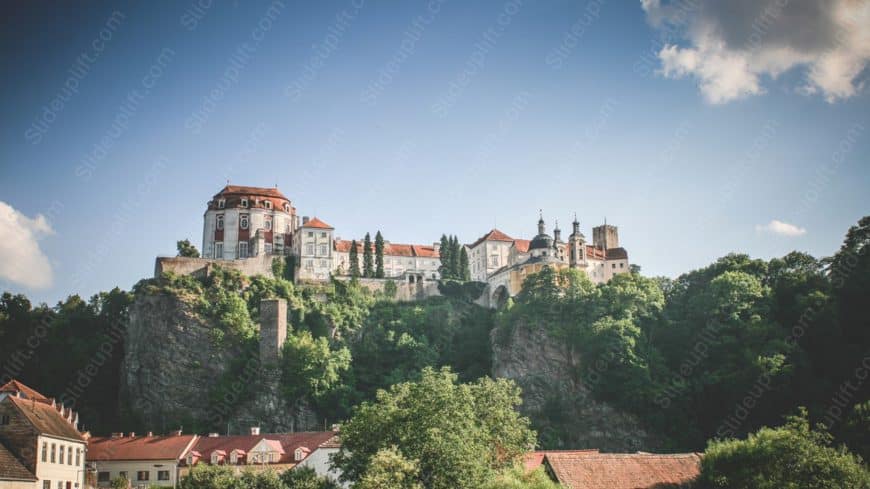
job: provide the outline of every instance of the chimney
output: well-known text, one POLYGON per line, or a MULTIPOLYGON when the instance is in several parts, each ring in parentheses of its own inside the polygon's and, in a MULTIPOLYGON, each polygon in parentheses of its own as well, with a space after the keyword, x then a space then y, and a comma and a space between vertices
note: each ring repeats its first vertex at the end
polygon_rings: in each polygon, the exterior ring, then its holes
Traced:
POLYGON ((152 431, 148 431, 147 434, 148 437, 152 437, 154 436, 152 431))
POLYGON ((212 433, 209 433, 208 437, 212 438, 216 438, 219 437, 219 434, 215 432, 210 432, 212 433))
POLYGON ((123 432, 113 432, 111 435, 111 439, 114 439, 123 438, 124 434, 123 432))
POLYGON ((178 430, 176 430, 170 433, 170 436, 182 436, 182 430, 180 429, 178 430))
POLYGON ((129 437, 134 438, 136 435, 136 433, 134 432, 130 432, 129 435, 129 437))
POLYGON ((303 216, 302 219, 302 224, 304 225, 308 223, 309 221, 309 217, 307 216, 303 216))
POLYGON ((287 303, 285 299, 263 299, 260 303, 260 360, 261 366, 276 366, 279 364, 281 349, 286 339, 287 331, 287 303))
POLYGON ((260 433, 260 427, 258 426, 253 426, 255 427, 250 427, 250 434, 253 435, 259 435, 260 433))

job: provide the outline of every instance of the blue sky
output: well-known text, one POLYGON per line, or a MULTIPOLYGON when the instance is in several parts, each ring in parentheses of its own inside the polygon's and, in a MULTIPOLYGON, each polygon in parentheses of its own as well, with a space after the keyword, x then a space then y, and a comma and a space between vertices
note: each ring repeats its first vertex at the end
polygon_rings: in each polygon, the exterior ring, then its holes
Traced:
MULTIPOLYGON (((619 226, 621 242, 646 274, 675 276, 736 250, 767 259, 797 249, 823 257, 836 251, 847 228, 870 210, 870 101, 865 84, 870 44, 856 34, 842 47, 859 68, 844 86, 842 72, 830 67, 829 36, 795 40, 773 28, 753 53, 790 45, 801 47, 774 67, 740 50, 716 51, 694 34, 710 24, 727 33, 752 21, 751 13, 701 9, 681 26, 658 1, 632 2, 376 2, 369 0, 326 2, 214 2, 199 0, 152 5, 93 3, 89 7, 21 5, 6 8, 0 42, 4 87, 0 95, 0 213, 6 265, 0 267, 0 288, 52 303, 72 293, 87 295, 116 286, 127 288, 153 272, 154 256, 174 254, 176 239, 188 238, 200 246, 204 205, 225 183, 280 187, 303 215, 316 215, 336 227, 338 236, 350 238, 380 229, 390 241, 428 243, 452 232, 468 243, 495 226, 513 236, 530 238, 540 209, 567 230, 575 211, 587 236, 604 219, 619 226)), ((794 19, 808 16, 778 15, 785 33, 794 19)))

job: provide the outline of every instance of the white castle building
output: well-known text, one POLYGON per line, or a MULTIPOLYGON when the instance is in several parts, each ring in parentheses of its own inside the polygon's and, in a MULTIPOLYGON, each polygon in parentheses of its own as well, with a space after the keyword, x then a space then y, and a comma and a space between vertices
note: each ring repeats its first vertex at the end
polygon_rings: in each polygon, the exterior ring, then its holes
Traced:
MULTIPOLYGON (((335 228, 318 218, 297 217, 295 206, 276 188, 267 188, 227 185, 208 202, 203 225, 202 260, 228 264, 246 273, 271 273, 271 257, 291 256, 295 265, 294 279, 304 282, 322 282, 334 277, 349 276, 351 272, 350 259, 352 242, 335 237, 335 228)), ((543 216, 538 223, 537 234, 530 240, 513 238, 495 228, 474 242, 465 246, 472 280, 488 283, 486 301, 494 305, 519 292, 526 276, 548 266, 560 269, 568 267, 583 270, 594 283, 606 282, 616 274, 630 272, 627 250, 619 246, 617 226, 605 224, 593 228, 593 242, 587 243, 575 215, 572 234, 563 242, 557 223, 552 235, 547 234, 543 216)), ((439 280, 440 260, 439 245, 398 244, 384 241, 384 278, 414 283, 439 280)), ((193 273, 197 266, 184 259, 158 259, 156 273, 169 269, 182 273, 193 273)), ((363 242, 356 239, 358 264, 362 270, 363 242)))

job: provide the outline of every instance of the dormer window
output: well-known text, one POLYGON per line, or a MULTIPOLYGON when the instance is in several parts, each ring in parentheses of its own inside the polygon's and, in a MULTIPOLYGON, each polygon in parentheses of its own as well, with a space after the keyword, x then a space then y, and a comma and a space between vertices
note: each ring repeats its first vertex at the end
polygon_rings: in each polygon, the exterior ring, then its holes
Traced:
POLYGON ((233 464, 237 464, 238 462, 238 457, 236 452, 232 452, 230 458, 230 463, 233 464))
POLYGON ((219 199, 217 202, 217 207, 220 209, 224 209, 226 205, 226 203, 225 199, 219 199))
POLYGON ((212 454, 211 459, 211 464, 215 465, 218 464, 219 460, 219 455, 217 454, 212 454))
POLYGON ((193 466, 194 462, 194 456, 192 455, 188 455, 187 458, 186 462, 188 466, 193 466))
POLYGON ((302 460, 306 456, 308 452, 307 448, 303 447, 298 447, 294 452, 294 461, 298 462, 302 460))
POLYGON ((265 208, 268 209, 272 209, 272 202, 268 200, 267 199, 264 203, 265 208))
POLYGON ((249 203, 247 198, 242 198, 240 203, 241 207, 246 208, 248 208, 249 203))

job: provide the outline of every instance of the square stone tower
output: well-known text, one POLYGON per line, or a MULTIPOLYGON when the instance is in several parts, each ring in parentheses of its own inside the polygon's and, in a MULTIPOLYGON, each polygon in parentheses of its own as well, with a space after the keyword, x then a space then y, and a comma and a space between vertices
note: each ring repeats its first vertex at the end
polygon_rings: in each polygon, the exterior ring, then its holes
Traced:
POLYGON ((618 231, 617 226, 604 224, 593 228, 593 245, 600 248, 607 249, 619 248, 618 231))
POLYGON ((279 364, 281 349, 286 339, 287 331, 287 304, 285 299, 263 299, 260 303, 260 359, 261 365, 265 366, 269 365, 276 366, 279 364))

